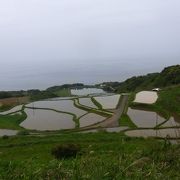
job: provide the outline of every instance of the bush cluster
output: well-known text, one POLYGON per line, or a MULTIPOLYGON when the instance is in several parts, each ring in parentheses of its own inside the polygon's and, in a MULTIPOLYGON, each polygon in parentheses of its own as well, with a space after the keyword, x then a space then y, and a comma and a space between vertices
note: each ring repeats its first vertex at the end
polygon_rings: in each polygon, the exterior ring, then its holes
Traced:
POLYGON ((56 159, 60 159, 65 158, 75 157, 80 151, 80 149, 81 149, 79 145, 75 144, 59 144, 61 145, 56 145, 56 146, 52 148, 51 153, 56 159))

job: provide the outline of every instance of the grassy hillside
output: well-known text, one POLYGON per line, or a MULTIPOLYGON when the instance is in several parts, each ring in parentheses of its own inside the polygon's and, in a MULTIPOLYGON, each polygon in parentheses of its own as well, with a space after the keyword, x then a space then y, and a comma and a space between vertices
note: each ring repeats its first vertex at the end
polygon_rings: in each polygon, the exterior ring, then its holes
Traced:
MULTIPOLYGON (((0 139, 0 179, 35 179, 47 179, 51 180, 58 179, 116 179, 177 179, 180 175, 179 169, 180 163, 180 145, 171 145, 166 141, 159 141, 152 139, 130 138, 117 133, 95 133, 93 134, 69 134, 41 137, 23 136, 0 139), (51 154, 52 148, 57 147, 58 143, 65 146, 70 143, 77 144, 80 148, 78 155, 76 157, 57 159, 51 154)), ((73 147, 68 150, 73 152, 73 147)))
POLYGON ((163 88, 169 86, 176 85, 180 84, 180 65, 174 65, 176 66, 171 66, 164 68, 164 70, 162 72, 158 73, 153 73, 142 76, 135 76, 130 78, 123 82, 109 82, 103 83, 104 89, 112 91, 112 89, 117 92, 119 93, 124 92, 131 92, 138 91, 146 89, 149 90, 153 88, 158 87, 163 88))

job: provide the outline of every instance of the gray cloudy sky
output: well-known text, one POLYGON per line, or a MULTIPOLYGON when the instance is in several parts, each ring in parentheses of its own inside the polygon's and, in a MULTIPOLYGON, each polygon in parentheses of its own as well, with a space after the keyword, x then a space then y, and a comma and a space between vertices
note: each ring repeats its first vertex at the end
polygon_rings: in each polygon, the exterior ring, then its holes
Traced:
POLYGON ((160 71, 165 66, 180 63, 180 0, 31 0, 27 1, 21 0, 0 0, 0 90, 5 90, 35 88, 47 88, 48 86, 65 83, 83 82, 86 83, 95 83, 105 81, 121 81, 133 75, 137 75, 151 72, 160 71))

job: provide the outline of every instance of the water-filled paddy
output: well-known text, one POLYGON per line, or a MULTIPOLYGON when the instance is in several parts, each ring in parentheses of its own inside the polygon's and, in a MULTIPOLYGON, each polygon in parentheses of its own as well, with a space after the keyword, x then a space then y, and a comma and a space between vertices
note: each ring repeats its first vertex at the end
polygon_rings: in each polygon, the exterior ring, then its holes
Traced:
POLYGON ((27 105, 27 107, 45 108, 53 109, 56 110, 60 111, 69 112, 74 114, 78 116, 76 117, 79 117, 86 113, 86 111, 80 109, 75 107, 72 100, 62 100, 58 101, 38 101, 27 105))
POLYGON ((5 135, 9 136, 13 136, 17 134, 18 131, 14 130, 4 129, 0 129, 0 136, 4 136, 5 135))
POLYGON ((142 91, 136 94, 136 98, 135 98, 134 102, 138 103, 151 104, 155 103, 157 101, 158 97, 157 92, 151 91, 142 91))
POLYGON ((20 105, 16 106, 13 108, 7 111, 1 112, 0 111, 0 115, 4 115, 18 111, 20 111, 21 110, 23 105, 20 105))
POLYGON ((128 112, 127 113, 130 118, 134 124, 138 127, 145 127, 152 128, 165 121, 165 119, 158 115, 157 114, 157 113, 149 111, 139 110, 128 108, 128 112))
POLYGON ((168 128, 168 129, 152 130, 153 129, 139 130, 134 130, 126 131, 125 134, 132 137, 159 137, 166 138, 167 136, 173 138, 179 138, 180 136, 180 128, 168 128))
POLYGON ((91 100, 91 98, 79 98, 79 102, 82 106, 83 105, 93 108, 97 108, 97 107, 91 100))
POLYGON ((98 97, 94 97, 96 101, 100 103, 102 105, 103 109, 117 109, 115 108, 117 107, 120 97, 119 93, 118 95, 104 96, 98 97))
POLYGON ((85 96, 91 94, 99 94, 104 93, 106 92, 101 89, 95 88, 84 88, 82 89, 72 89, 71 92, 72 95, 83 96, 85 96))
POLYGON ((27 115, 27 119, 23 121, 20 125, 21 126, 27 129, 40 130, 53 130, 68 129, 75 128, 75 124, 72 119, 73 117, 70 115, 62 113, 58 113, 50 110, 48 110, 30 109, 26 108, 25 111, 27 115))
POLYGON ((162 127, 169 127, 176 126, 180 126, 180 122, 176 121, 172 116, 167 122, 162 125, 162 127))
POLYGON ((47 101, 53 101, 66 100, 71 100, 75 98, 76 97, 57 97, 53 98, 47 99, 47 101))
POLYGON ((87 126, 100 122, 106 119, 106 118, 99 115, 92 113, 90 113, 86 115, 81 118, 80 117, 79 123, 80 121, 80 127, 84 127, 87 126))

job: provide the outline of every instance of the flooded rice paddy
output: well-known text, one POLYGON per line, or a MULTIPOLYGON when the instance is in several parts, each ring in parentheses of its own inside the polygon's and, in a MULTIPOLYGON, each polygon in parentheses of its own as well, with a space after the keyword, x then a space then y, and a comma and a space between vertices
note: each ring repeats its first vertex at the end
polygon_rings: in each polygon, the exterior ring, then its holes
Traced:
MULTIPOLYGON (((27 114, 27 118, 19 125, 26 129, 44 131, 48 130, 52 130, 75 129, 75 123, 73 120, 73 114, 79 119, 79 124, 80 128, 86 127, 103 121, 107 118, 97 114, 93 113, 87 109, 87 111, 77 108, 74 104, 73 97, 62 97, 58 98, 53 98, 41 101, 34 102, 26 105, 25 112, 27 114), (30 109, 32 108, 45 108, 43 109, 30 109)), ((156 130, 150 129, 142 130, 144 129, 136 130, 128 130, 128 127, 120 127, 98 128, 96 129, 83 131, 83 133, 90 132, 97 132, 101 131, 112 132, 120 132, 126 130, 125 134, 129 136, 136 137, 161 137, 165 138, 167 136, 174 138, 180 137, 180 123, 175 118, 171 117, 168 121, 162 117, 157 114, 156 112, 140 110, 129 108, 127 114, 135 125, 139 128, 153 128, 160 124, 160 128, 169 127, 165 129, 160 129, 156 130), (175 126, 175 128, 171 128, 175 126)), ((102 105, 103 109, 114 109, 114 113, 119 102, 121 95, 117 94, 101 94, 106 92, 102 91, 104 90, 93 88, 85 88, 87 89, 72 90, 73 95, 79 95, 79 103, 90 108, 98 108, 91 100, 90 96, 94 97, 96 101, 102 105), (92 95, 85 97, 81 97, 88 94, 92 95)), ((137 94, 135 102, 148 103, 154 103, 157 99, 157 92, 152 92, 144 91, 137 94)), ((22 109, 23 105, 20 105, 15 107, 10 110, 0 113, 0 114, 5 115, 11 113, 12 115, 15 114, 22 109)), ((0 130, 0 136, 7 135, 16 135, 17 131, 11 130, 0 130)))
POLYGON ((67 114, 54 112, 55 111, 48 110, 30 109, 26 108, 25 111, 25 112, 27 115, 27 119, 23 121, 20 125, 21 126, 27 129, 38 130, 53 130, 70 129, 75 128, 75 124, 72 119, 73 119, 73 116, 67 114))
POLYGON ((97 106, 92 102, 91 98, 79 98, 79 102, 82 106, 83 105, 93 108, 97 108, 97 106))
POLYGON ((102 105, 103 109, 117 109, 115 108, 117 107, 120 97, 119 93, 118 95, 104 96, 98 97, 94 97, 96 101, 100 103, 102 105))
POLYGON ((99 94, 104 93, 106 92, 101 89, 95 88, 84 88, 82 89, 72 89, 71 92, 72 95, 81 96, 85 96, 91 94, 99 94))
POLYGON ((136 94, 136 98, 135 98, 134 102, 138 103, 151 104, 155 103, 157 101, 158 97, 157 92, 151 91, 142 91, 136 94))
POLYGON ((171 117, 168 121, 163 124, 162 127, 169 127, 176 126, 180 126, 180 122, 179 121, 175 121, 177 120, 173 117, 171 117))
POLYGON ((75 107, 72 100, 62 100, 58 101, 39 101, 28 104, 27 107, 29 107, 34 108, 32 107, 39 108, 44 108, 53 109, 59 111, 69 112, 74 114, 78 117, 79 117, 87 113, 86 111, 80 109, 75 107))
POLYGON ((81 117, 79 121, 80 123, 80 127, 83 127, 91 125, 102 121, 106 119, 106 118, 96 114, 92 113, 88 113, 88 114, 82 117, 82 119, 81 117))
POLYGON ((23 105, 19 105, 17 106, 16 106, 13 108, 7 111, 1 112, 0 111, 0 115, 4 115, 9 114, 14 112, 19 111, 21 110, 23 105))
POLYGON ((162 123, 167 120, 162 117, 156 114, 158 113, 155 112, 147 111, 134 109, 130 108, 128 108, 128 112, 127 113, 130 118, 134 124, 138 127, 144 127, 153 128, 157 126, 157 125, 162 123))

